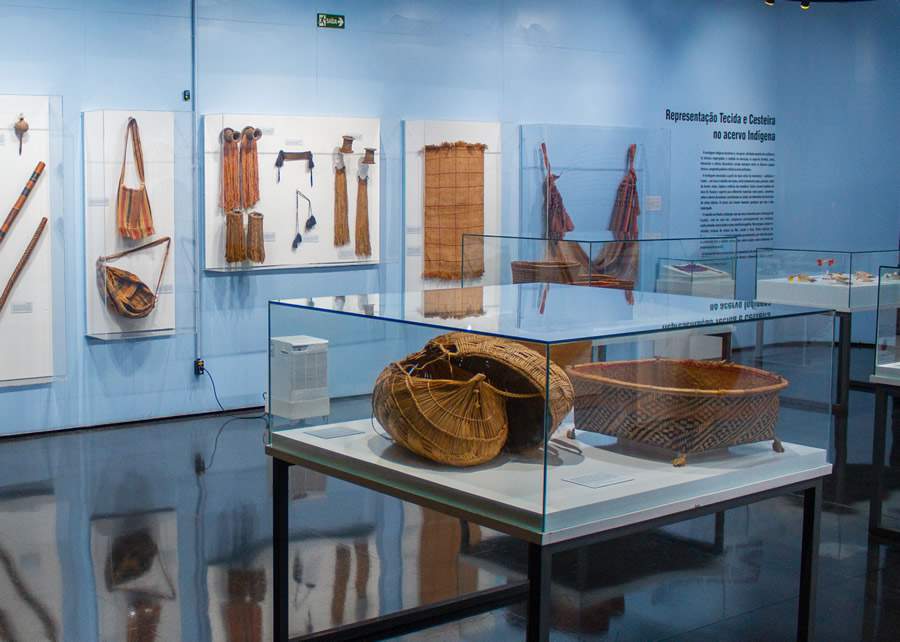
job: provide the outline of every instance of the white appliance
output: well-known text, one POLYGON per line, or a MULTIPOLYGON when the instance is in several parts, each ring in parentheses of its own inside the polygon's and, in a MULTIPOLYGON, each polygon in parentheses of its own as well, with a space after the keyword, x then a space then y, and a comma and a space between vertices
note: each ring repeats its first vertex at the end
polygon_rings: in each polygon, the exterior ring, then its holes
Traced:
POLYGON ((330 414, 330 401, 327 379, 327 362, 328 340, 303 335, 272 338, 270 346, 271 389, 270 410, 273 415, 289 419, 300 419, 312 417, 324 417, 330 414))

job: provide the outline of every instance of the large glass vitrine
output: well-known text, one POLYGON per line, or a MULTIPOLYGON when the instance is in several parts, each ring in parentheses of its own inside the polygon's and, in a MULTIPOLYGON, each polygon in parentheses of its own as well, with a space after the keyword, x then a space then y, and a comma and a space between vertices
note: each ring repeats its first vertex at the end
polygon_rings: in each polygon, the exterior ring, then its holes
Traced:
POLYGON ((510 531, 540 536, 563 533, 641 509, 671 506, 702 493, 815 470, 828 462, 833 314, 819 310, 747 301, 545 283, 509 284, 439 290, 442 314, 429 313, 425 306, 434 292, 378 293, 272 301, 269 307, 269 406, 271 447, 340 469, 346 478, 419 496, 439 497, 510 531), (670 338, 699 331, 727 336, 727 348, 710 360, 673 357, 665 351, 670 338))

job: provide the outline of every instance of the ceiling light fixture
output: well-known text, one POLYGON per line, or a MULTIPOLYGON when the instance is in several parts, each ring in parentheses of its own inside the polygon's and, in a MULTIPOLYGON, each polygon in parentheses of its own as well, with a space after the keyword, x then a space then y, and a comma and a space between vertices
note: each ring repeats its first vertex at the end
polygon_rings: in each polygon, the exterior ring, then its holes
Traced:
POLYGON ((806 10, 810 9, 810 0, 801 0, 800 5, 801 9, 806 10))
POLYGON ((775 2, 775 0, 764 0, 764 3, 768 6, 774 6, 775 2))

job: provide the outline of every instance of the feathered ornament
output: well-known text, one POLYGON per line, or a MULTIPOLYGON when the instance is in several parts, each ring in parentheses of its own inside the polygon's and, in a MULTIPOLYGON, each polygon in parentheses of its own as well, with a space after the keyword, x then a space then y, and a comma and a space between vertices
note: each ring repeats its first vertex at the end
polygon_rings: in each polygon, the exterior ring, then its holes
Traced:
POLYGON ((29 123, 24 119, 24 114, 20 113, 14 125, 15 134, 19 142, 19 148, 18 152, 21 157, 22 151, 23 139, 26 133, 29 129, 29 123))

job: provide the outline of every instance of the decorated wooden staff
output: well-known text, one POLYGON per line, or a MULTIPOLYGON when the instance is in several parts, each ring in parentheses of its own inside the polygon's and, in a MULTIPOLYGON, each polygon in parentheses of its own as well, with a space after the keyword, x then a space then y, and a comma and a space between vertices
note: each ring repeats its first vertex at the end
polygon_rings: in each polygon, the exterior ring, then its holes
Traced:
POLYGON ((41 220, 32 238, 12 273, 0 297, 0 311, 2 311, 10 296, 17 280, 21 274, 34 251, 46 226, 48 219, 44 216, 41 220))
POLYGON ((0 228, 0 244, 3 241, 16 218, 20 212, 45 168, 44 162, 40 161, 33 172, 4 222, 0 228))

